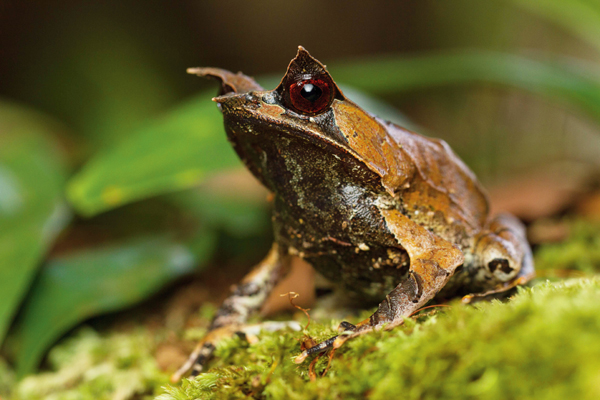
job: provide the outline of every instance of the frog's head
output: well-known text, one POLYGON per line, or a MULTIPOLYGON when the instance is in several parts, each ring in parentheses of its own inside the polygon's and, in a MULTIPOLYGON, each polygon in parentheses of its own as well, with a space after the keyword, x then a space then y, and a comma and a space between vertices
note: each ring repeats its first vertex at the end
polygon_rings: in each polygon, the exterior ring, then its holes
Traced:
POLYGON ((250 125, 268 123, 281 129, 296 129, 300 135, 304 135, 335 143, 342 147, 348 147, 348 141, 335 123, 336 119, 336 105, 348 101, 335 83, 324 65, 310 55, 304 48, 300 46, 297 55, 290 63, 286 73, 278 86, 273 90, 265 90, 251 78, 241 73, 234 74, 225 70, 214 68, 189 68, 188 73, 215 78, 221 82, 220 95, 212 100, 218 103, 225 118, 244 118, 250 125))
MULTIPOLYGON (((240 152, 246 140, 257 141, 256 136, 263 135, 262 141, 272 141, 283 135, 299 137, 323 147, 327 147, 333 154, 346 156, 362 164, 383 178, 384 184, 390 190, 385 177, 395 176, 390 172, 396 141, 390 140, 388 132, 379 119, 365 111, 345 97, 323 64, 309 54, 303 47, 299 46, 297 55, 290 63, 286 73, 277 87, 272 90, 264 90, 251 78, 240 73, 234 74, 225 70, 214 68, 191 68, 188 73, 219 79, 221 83, 220 95, 213 99, 219 106, 223 114, 228 135, 241 158, 247 162, 246 156, 240 152)), ((256 175, 257 169, 250 167, 256 175)))

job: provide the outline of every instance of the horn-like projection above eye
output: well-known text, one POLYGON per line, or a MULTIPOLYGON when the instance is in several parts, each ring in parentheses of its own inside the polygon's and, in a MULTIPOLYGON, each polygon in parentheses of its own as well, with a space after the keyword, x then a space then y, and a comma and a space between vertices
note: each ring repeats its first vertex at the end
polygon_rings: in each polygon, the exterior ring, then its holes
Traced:
POLYGON ((276 90, 281 96, 282 101, 285 106, 300 114, 313 115, 321 113, 327 110, 335 98, 344 99, 342 94, 323 64, 311 56, 304 48, 300 46, 297 55, 290 63, 287 71, 280 84, 276 90))

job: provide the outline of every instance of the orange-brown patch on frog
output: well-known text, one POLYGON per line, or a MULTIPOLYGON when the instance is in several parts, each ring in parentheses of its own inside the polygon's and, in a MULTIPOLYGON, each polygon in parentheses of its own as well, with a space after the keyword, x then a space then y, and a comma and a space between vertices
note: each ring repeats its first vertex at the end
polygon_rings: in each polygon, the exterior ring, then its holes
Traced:
POLYGON ((272 118, 277 119, 283 114, 287 111, 281 106, 276 104, 266 104, 268 103, 261 102, 260 111, 261 114, 265 115, 272 116, 272 118))
POLYGON ((393 193, 413 176, 415 169, 408 158, 404 157, 400 147, 388 134, 385 128, 374 118, 352 102, 348 101, 334 101, 332 106, 335 116, 336 124, 347 140, 349 145, 362 159, 372 169, 382 178, 382 182, 388 192, 393 193))
POLYGON ((426 137, 400 127, 392 123, 386 122, 386 128, 390 136, 399 144, 404 157, 418 170, 409 190, 419 197, 412 201, 405 197, 406 191, 402 195, 405 204, 422 205, 427 204, 444 213, 446 217, 465 224, 474 232, 484 226, 489 215, 489 205, 487 197, 474 175, 443 140, 426 137))

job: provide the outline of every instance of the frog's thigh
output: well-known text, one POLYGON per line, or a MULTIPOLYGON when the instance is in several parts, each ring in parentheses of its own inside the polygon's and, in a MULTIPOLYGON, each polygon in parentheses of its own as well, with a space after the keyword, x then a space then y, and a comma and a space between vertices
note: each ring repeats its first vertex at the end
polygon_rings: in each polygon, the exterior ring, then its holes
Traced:
POLYGON ((230 337, 238 331, 244 331, 244 325, 249 316, 260 309, 276 284, 288 273, 290 264, 290 257, 281 253, 278 245, 274 244, 267 256, 234 288, 228 298, 222 304, 212 322, 208 334, 201 340, 184 365, 171 377, 172 382, 180 380, 188 371, 192 370, 192 375, 196 375, 202 371, 203 367, 214 352, 216 343, 224 338, 230 337))
POLYGON ((487 268, 490 274, 494 276, 499 285, 488 292, 480 294, 467 296, 463 299, 467 302, 476 297, 484 297, 509 290, 518 285, 526 283, 535 276, 531 250, 526 238, 525 227, 517 218, 509 214, 500 214, 492 219, 486 230, 477 236, 474 243, 474 255, 483 268, 487 268))
POLYGON ((388 228, 394 235, 400 244, 408 253, 410 260, 410 268, 407 279, 396 287, 379 306, 378 310, 370 317, 368 325, 375 328, 387 323, 391 328, 403 322, 403 317, 408 316, 432 298, 445 286, 457 267, 463 263, 464 255, 458 247, 430 232, 397 210, 381 210, 388 228))

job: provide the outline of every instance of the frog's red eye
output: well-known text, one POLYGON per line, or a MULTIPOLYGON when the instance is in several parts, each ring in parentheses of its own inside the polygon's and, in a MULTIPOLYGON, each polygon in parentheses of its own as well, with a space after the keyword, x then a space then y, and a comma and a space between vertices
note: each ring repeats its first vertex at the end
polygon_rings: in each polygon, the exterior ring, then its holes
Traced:
POLYGON ((308 79, 301 81, 292 83, 289 88, 289 93, 291 104, 298 112, 309 114, 316 114, 325 110, 329 105, 332 99, 333 92, 329 83, 321 79, 308 79))

